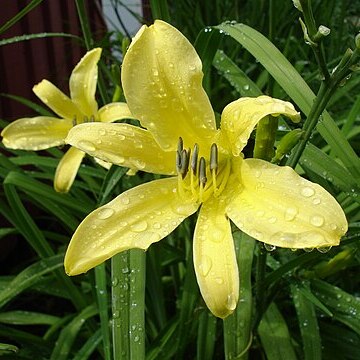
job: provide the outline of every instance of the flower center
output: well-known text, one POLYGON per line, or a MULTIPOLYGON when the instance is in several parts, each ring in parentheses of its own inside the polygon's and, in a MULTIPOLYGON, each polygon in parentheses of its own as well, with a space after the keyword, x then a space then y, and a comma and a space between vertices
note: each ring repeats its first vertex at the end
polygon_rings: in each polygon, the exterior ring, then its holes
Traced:
POLYGON ((81 118, 80 119, 75 115, 74 114, 72 121, 72 123, 73 127, 79 124, 91 122, 96 122, 95 116, 93 115, 92 115, 89 117, 85 115, 81 118))
POLYGON ((199 145, 195 143, 192 153, 190 148, 187 150, 183 148, 183 141, 180 136, 178 144, 178 147, 176 155, 176 165, 178 176, 178 190, 181 197, 185 198, 189 198, 189 196, 196 202, 205 202, 211 195, 217 197, 221 194, 225 187, 230 174, 231 164, 229 157, 219 158, 218 146, 214 143, 211 145, 210 154, 208 161, 203 157, 199 157, 199 145))

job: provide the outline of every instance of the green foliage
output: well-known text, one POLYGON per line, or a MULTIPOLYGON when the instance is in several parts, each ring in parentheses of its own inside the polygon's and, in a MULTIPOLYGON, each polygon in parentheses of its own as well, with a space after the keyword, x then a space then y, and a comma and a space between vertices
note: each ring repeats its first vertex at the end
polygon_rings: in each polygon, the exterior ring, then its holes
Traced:
MULTIPOLYGON (((316 102, 324 80, 342 60, 347 48, 355 49, 354 37, 359 30, 360 4, 350 1, 312 1, 315 24, 324 24, 332 30, 315 51, 302 40, 304 36, 298 18, 302 15, 290 1, 192 0, 171 1, 151 0, 152 17, 169 21, 185 34, 195 46, 204 64, 204 84, 215 110, 220 113, 225 105, 241 96, 255 96, 264 93, 292 101, 302 113, 302 118, 313 120, 300 125, 304 131, 303 146, 283 154, 276 160, 294 166, 302 176, 320 184, 336 197, 347 215, 350 229, 339 246, 325 253, 271 249, 268 253, 250 237, 235 230, 234 235, 240 272, 240 301, 235 313, 223 322, 210 314, 200 296, 192 262, 192 236, 194 222, 192 217, 165 239, 153 245, 146 254, 133 250, 116 256, 110 261, 85 275, 69 278, 63 271, 64 251, 79 222, 91 211, 130 187, 151 179, 151 175, 140 172, 133 176, 127 175, 127 169, 114 166, 107 172, 88 158, 83 164, 69 194, 55 194, 52 184, 55 168, 64 150, 51 149, 37 153, 5 149, 1 143, 0 166, 1 187, 0 212, 3 217, 0 240, 14 247, 4 256, 0 281, 0 356, 6 359, 195 359, 354 359, 358 359, 360 344, 360 255, 360 185, 359 141, 360 137, 360 78, 356 72, 340 73, 324 96, 328 101, 325 112, 316 102)), ((110 65, 121 66, 110 50, 121 49, 120 40, 127 36, 119 30, 112 39, 108 34, 98 43, 105 48, 106 59, 100 66, 99 94, 104 105, 118 90, 118 98, 124 100, 110 65)), ((98 44, 93 39, 83 1, 77 0, 76 5, 83 32, 83 42, 88 49, 98 44)), ((0 27, 0 34, 26 15, 42 1, 33 0, 18 14, 0 27)), ((37 104, 12 94, 2 94, 26 105, 33 114, 49 115, 49 111, 37 104)), ((30 34, 26 37, 0 41, 4 48, 11 42, 26 40, 30 43, 40 36, 74 36, 70 34, 30 34)), ((280 119, 276 135, 275 148, 284 135, 296 128, 280 119)), ((113 0, 112 4, 120 12, 126 10, 121 1, 113 0)), ((252 154, 253 146, 251 142, 245 152, 252 154)), ((1 126, 6 127, 7 119, 1 119, 1 126)))

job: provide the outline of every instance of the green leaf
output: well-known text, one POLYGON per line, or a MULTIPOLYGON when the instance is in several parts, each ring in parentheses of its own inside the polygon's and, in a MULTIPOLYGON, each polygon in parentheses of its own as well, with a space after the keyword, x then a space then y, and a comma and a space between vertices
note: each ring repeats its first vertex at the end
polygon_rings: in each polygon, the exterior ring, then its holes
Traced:
POLYGON ((21 41, 25 41, 42 38, 59 37, 67 37, 72 38, 78 40, 82 39, 81 38, 72 34, 64 33, 38 33, 36 34, 28 34, 0 40, 0 46, 10 44, 16 43, 21 41))
POLYGON ((67 360, 71 348, 81 328, 84 324, 86 320, 96 315, 97 311, 96 306, 90 305, 83 310, 62 330, 53 350, 50 360, 67 360))
POLYGON ((4 306, 7 302, 13 299, 16 295, 29 288, 35 284, 41 281, 43 276, 55 270, 63 267, 63 254, 59 254, 42 260, 33 264, 19 273, 8 285, 4 290, 0 292, 0 307, 4 306))
POLYGON ((89 358, 96 348, 100 343, 102 339, 101 333, 101 329, 98 329, 94 334, 89 337, 82 347, 76 354, 72 360, 85 360, 89 358))
POLYGON ((317 319, 314 306, 312 302, 308 300, 306 296, 304 296, 302 289, 310 293, 311 293, 307 286, 302 286, 292 285, 291 290, 292 296, 297 314, 303 345, 304 357, 305 360, 321 360, 322 358, 321 341, 317 319))
POLYGON ((235 242, 239 271, 240 289, 239 302, 234 313, 227 317, 224 321, 224 333, 225 355, 226 359, 247 359, 247 351, 252 339, 252 314, 253 310, 252 287, 252 271, 253 257, 255 245, 255 240, 244 233, 238 231, 233 234, 235 242))
POLYGON ((3 355, 7 353, 15 353, 19 351, 19 348, 14 345, 2 343, 0 343, 0 355, 3 355))
POLYGON ((241 96, 245 96, 254 97, 262 95, 261 91, 255 83, 221 50, 218 50, 214 58, 213 65, 221 75, 225 77, 229 82, 241 96))
POLYGON ((17 311, 12 311, 0 313, 0 323, 19 325, 52 325, 57 322, 60 318, 56 316, 35 312, 25 311, 19 310, 17 311))
POLYGON ((23 9, 16 13, 16 15, 9 20, 3 25, 0 28, 0 34, 4 32, 17 22, 28 13, 41 3, 44 0, 32 0, 31 2, 26 5, 23 9))
POLYGON ((319 297, 324 304, 330 309, 333 314, 333 318, 339 321, 349 327, 359 335, 360 335, 360 324, 359 320, 360 310, 360 300, 354 296, 344 291, 339 288, 328 283, 324 281, 318 280, 313 279, 311 283, 311 287, 315 295, 319 297))
POLYGON ((271 303, 259 325, 258 331, 263 347, 265 351, 267 360, 295 360, 297 359, 293 348, 290 334, 286 323, 282 315, 275 304, 271 303))
MULTIPOLYGON (((280 51, 263 35, 254 29, 244 24, 224 23, 215 27, 226 32, 251 53, 266 69, 291 98, 307 116, 316 97, 313 92, 296 70, 280 51)), ((340 159, 356 181, 360 181, 360 161, 357 155, 328 113, 325 110, 317 126, 318 131, 340 159)))

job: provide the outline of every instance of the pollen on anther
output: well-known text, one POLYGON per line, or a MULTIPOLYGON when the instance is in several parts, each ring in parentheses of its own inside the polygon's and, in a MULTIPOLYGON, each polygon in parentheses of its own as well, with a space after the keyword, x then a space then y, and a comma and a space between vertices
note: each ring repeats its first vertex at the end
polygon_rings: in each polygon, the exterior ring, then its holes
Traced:
POLYGON ((194 175, 196 175, 197 168, 198 154, 199 149, 198 144, 195 144, 193 150, 193 152, 191 158, 191 168, 193 172, 194 175))
POLYGON ((199 178, 200 184, 205 185, 207 181, 206 172, 206 162, 204 158, 205 157, 201 157, 199 163, 199 178))
POLYGON ((210 170, 215 170, 215 173, 218 167, 218 149, 216 144, 214 142, 211 147, 210 156, 210 170))

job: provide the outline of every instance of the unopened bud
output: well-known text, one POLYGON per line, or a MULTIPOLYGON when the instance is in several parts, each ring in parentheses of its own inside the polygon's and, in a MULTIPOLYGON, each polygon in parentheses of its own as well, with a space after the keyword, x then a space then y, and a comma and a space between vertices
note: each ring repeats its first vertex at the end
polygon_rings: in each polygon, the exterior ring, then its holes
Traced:
POLYGON ((286 134, 279 142, 276 150, 275 155, 272 160, 273 163, 276 163, 280 161, 284 155, 290 152, 294 146, 298 143, 300 139, 304 132, 300 129, 294 129, 286 134))

